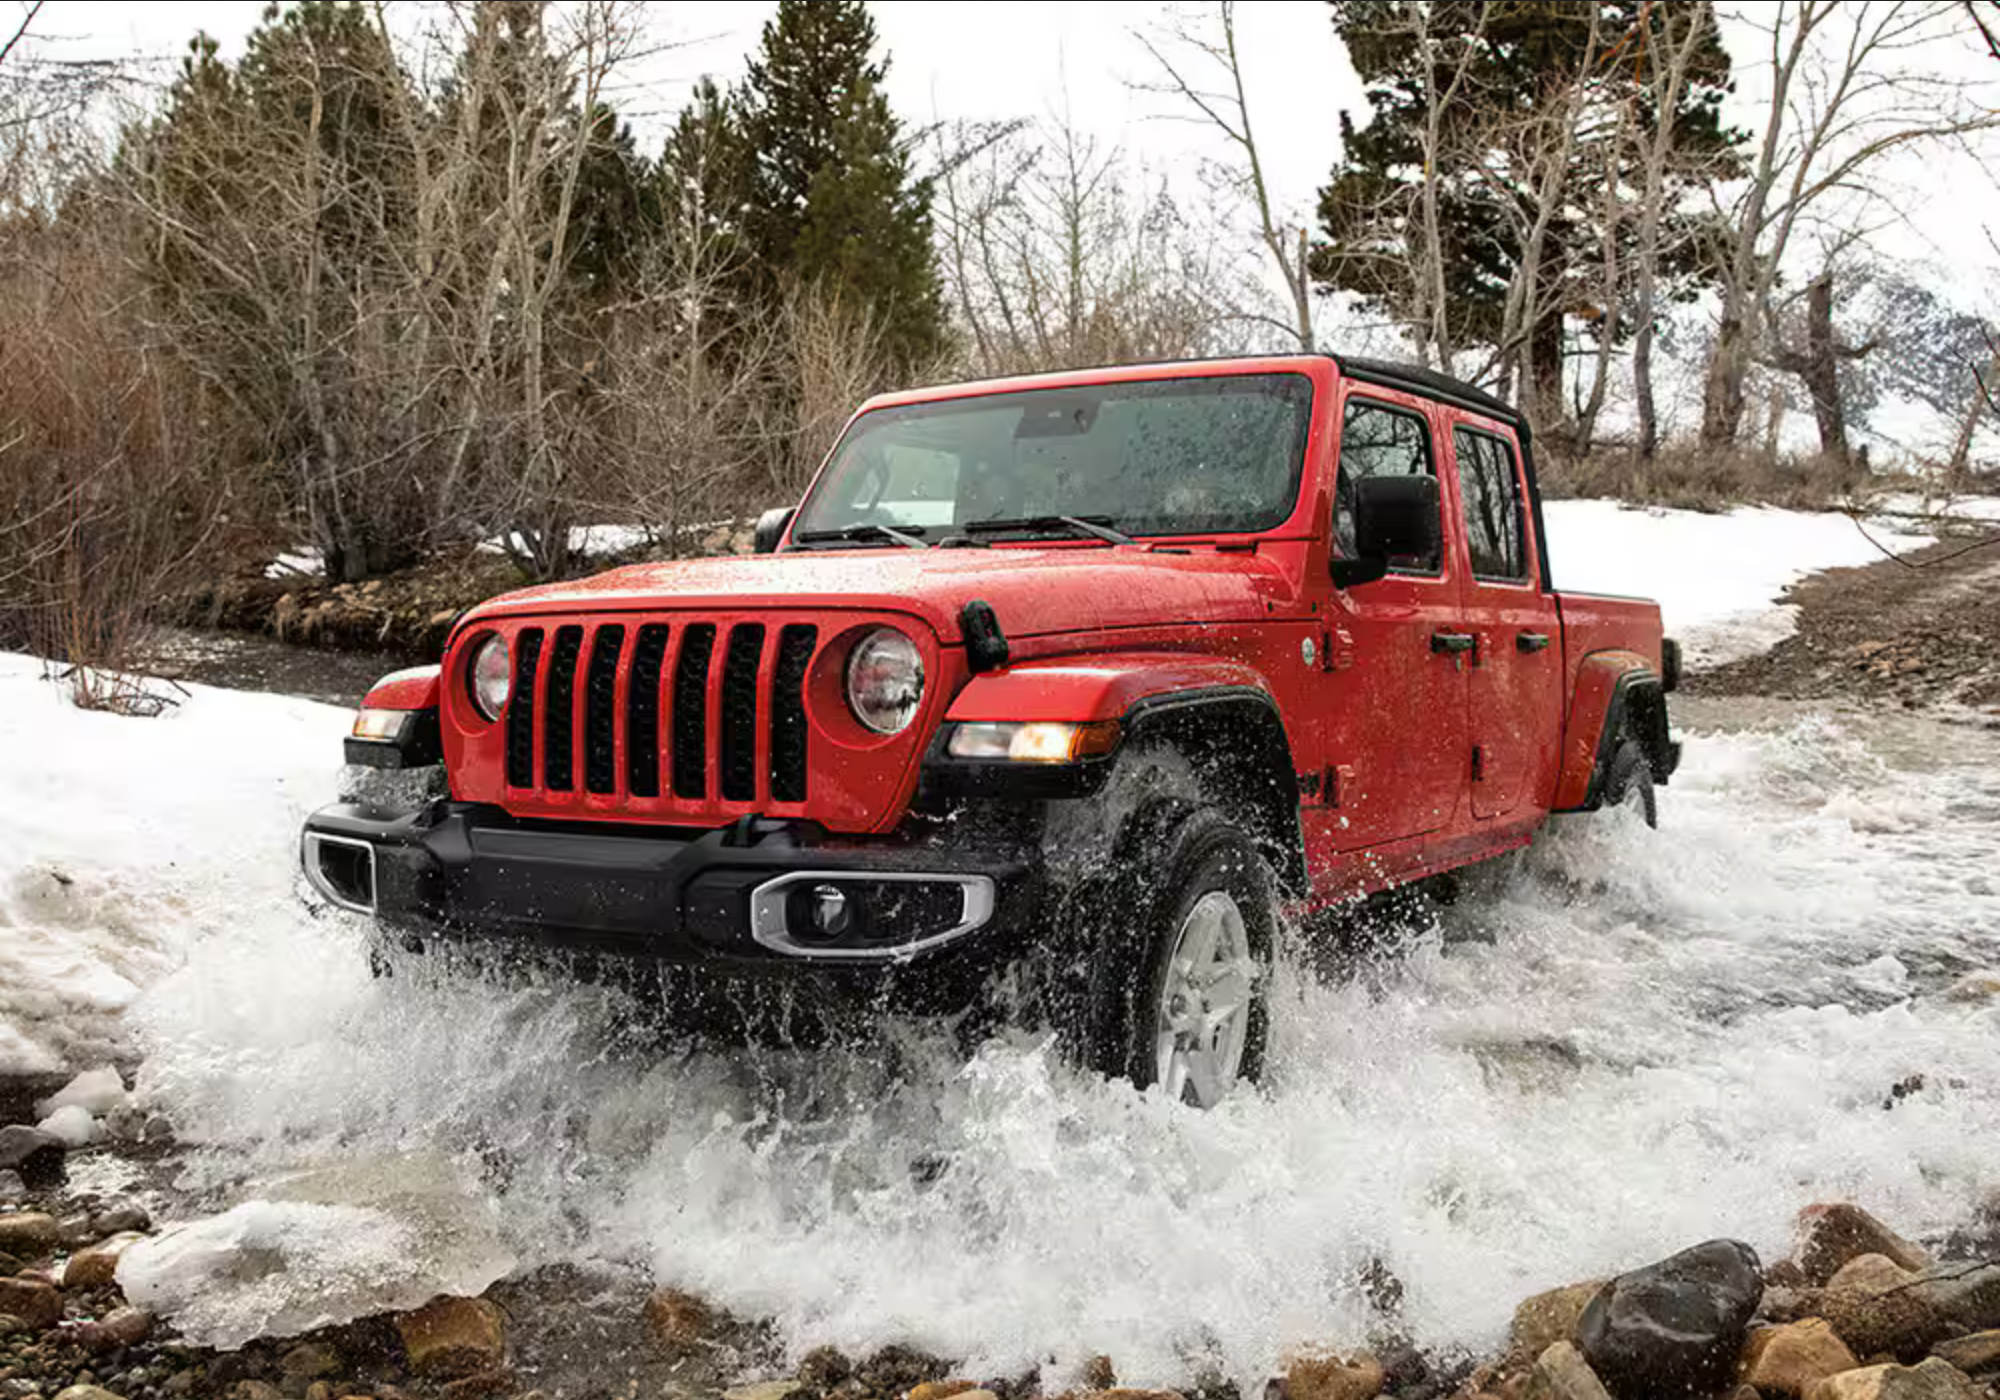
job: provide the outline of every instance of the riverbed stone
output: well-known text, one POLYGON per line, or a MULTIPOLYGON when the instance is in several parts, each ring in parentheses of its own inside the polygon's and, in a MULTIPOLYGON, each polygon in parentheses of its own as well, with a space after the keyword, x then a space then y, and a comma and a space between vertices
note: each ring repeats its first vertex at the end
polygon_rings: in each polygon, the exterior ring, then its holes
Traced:
POLYGON ((786 1400, 804 1389, 795 1378, 789 1378, 734 1387, 723 1391, 723 1400, 786 1400))
POLYGON ((117 1265, 125 1250, 146 1237, 136 1233, 126 1233, 112 1236, 71 1255, 63 1267, 62 1282, 64 1288, 100 1287, 114 1282, 117 1265))
POLYGON ((281 1389, 265 1381, 254 1379, 245 1379, 234 1384, 228 1392, 229 1400, 286 1400, 281 1389))
POLYGON ((1380 1360, 1371 1354, 1362 1353, 1350 1356, 1330 1355, 1307 1355, 1293 1358, 1288 1365, 1281 1386, 1282 1400, 1371 1400, 1383 1390, 1387 1374, 1380 1360))
POLYGON ((1979 1400, 1979 1389, 1961 1372, 1942 1360, 1931 1358, 1914 1367, 1879 1365, 1847 1371, 1818 1382, 1804 1400, 1979 1400))
POLYGON ((1809 1284, 1826 1285, 1846 1263, 1866 1255, 1880 1255, 1903 1269, 1916 1272, 1932 1262, 1924 1250, 1904 1238, 1864 1208, 1846 1201, 1811 1205, 1800 1212, 1797 1222, 1799 1245, 1795 1256, 1809 1284))
POLYGON ((713 1331, 718 1321, 716 1310, 698 1295, 679 1289, 657 1289, 648 1296, 643 1306, 643 1316, 649 1332, 657 1342, 670 1347, 683 1348, 697 1344, 713 1331))
POLYGON ((75 1384, 61 1390, 55 1395, 55 1400, 124 1400, 116 1393, 93 1384, 75 1384))
POLYGON ((976 1381, 961 1378, 919 1383, 906 1393, 905 1400, 949 1400, 973 1392, 979 1388, 976 1381))
POLYGON ((0 1278, 0 1313, 18 1317, 31 1328, 39 1330, 55 1326, 62 1316, 62 1299, 57 1289, 49 1283, 24 1277, 0 1278))
POLYGON ((1606 1280, 1596 1279, 1545 1291, 1523 1300, 1514 1313, 1510 1335, 1514 1350, 1524 1357, 1538 1357, 1556 1342, 1573 1340, 1576 1325, 1584 1309, 1605 1285, 1606 1280))
POLYGON ((86 1350, 94 1353, 109 1352, 138 1345, 150 1336, 155 1324, 154 1313, 141 1308, 122 1306, 111 1311, 101 1318, 79 1324, 71 1331, 70 1337, 86 1350))
POLYGON ((395 1320, 411 1371, 419 1375, 452 1378, 501 1367, 505 1354, 505 1319, 499 1307, 486 1299, 440 1297, 395 1320))
POLYGON ((91 1227, 99 1238, 125 1233, 141 1233, 149 1231, 152 1226, 151 1217, 145 1208, 134 1203, 127 1202, 101 1211, 91 1217, 91 1227))
POLYGON ((1876 1278, 1829 1285, 1822 1300, 1822 1313, 1855 1355, 1869 1358, 1881 1353, 1913 1363, 1939 1341, 2000 1326, 2000 1263, 1971 1262, 1940 1265, 1895 1279, 1877 1269, 1876 1278))
POLYGON ((1549 1346, 1535 1359, 1522 1392, 1523 1400, 1610 1400, 1609 1392, 1575 1344, 1564 1339, 1549 1346))
POLYGON ((1577 1348, 1610 1393, 1627 1400, 1657 1395, 1713 1392, 1729 1379, 1764 1288, 1756 1251, 1741 1241, 1721 1239, 1704 1243, 1648 1266, 1615 1277, 1586 1305, 1575 1328, 1577 1348))
POLYGON ((26 1199, 28 1188, 20 1173, 10 1168, 0 1170, 0 1203, 13 1204, 26 1199))
POLYGON ((1960 1337, 1952 1338, 1938 1343, 1932 1349, 1932 1354, 1948 1362, 1967 1374, 1976 1376, 2000 1372, 2000 1329, 1989 1329, 1960 1337))
POLYGON ((53 1216, 40 1212, 17 1212, 0 1216, 0 1251, 24 1259, 31 1259, 55 1249, 61 1240, 61 1224, 53 1216))
POLYGON ((1859 1361, 1823 1319, 1811 1318, 1779 1326, 1754 1329, 1749 1335, 1739 1365, 1739 1379, 1766 1396, 1803 1397, 1814 1385, 1830 1376, 1857 1368, 1859 1361))
POLYGON ((63 1161, 67 1150, 59 1139, 24 1123, 0 1127, 0 1168, 17 1172, 30 1190, 42 1190, 61 1185, 67 1177, 63 1161))

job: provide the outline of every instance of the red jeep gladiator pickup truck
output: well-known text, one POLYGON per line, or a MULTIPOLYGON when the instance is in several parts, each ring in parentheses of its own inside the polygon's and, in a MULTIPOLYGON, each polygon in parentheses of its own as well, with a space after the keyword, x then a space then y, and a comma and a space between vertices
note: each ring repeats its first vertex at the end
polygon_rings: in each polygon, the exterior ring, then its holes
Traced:
POLYGON ((1637 803, 1646 816, 1678 760, 1665 709, 1679 666, 1654 604, 1555 591, 1525 420, 1499 399, 1434 371, 1324 354, 1140 365, 924 389, 874 398, 851 421, 800 505, 759 521, 756 556, 639 565, 495 597, 456 623, 440 664, 386 678, 367 694, 346 749, 349 763, 429 770, 436 796, 400 807, 348 801, 308 819, 302 857, 313 887, 408 947, 464 940, 643 968, 665 988, 749 1010, 804 1004, 952 1012, 996 1003, 1050 1028, 1081 1063, 1207 1106, 1259 1072, 1266 1034, 1266 986, 1280 920, 1519 848, 1551 813, 1637 803))

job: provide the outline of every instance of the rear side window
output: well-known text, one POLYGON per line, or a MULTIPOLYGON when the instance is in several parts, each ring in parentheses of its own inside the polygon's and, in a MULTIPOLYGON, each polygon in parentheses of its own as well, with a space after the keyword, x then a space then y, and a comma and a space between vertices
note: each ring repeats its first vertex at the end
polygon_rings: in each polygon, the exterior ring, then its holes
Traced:
MULTIPOLYGON (((1389 475, 1436 475, 1428 423, 1421 415, 1364 398, 1349 398, 1344 409, 1334 507, 1334 533, 1342 556, 1352 558, 1357 554, 1353 508, 1354 483, 1363 477, 1389 475)), ((1401 572, 1438 573, 1442 563, 1436 553, 1427 558, 1404 556, 1391 559, 1391 568, 1401 572)))
POLYGON ((1461 496, 1472 571, 1476 578, 1506 581, 1525 581, 1528 576, 1523 504, 1511 445, 1496 436, 1459 427, 1454 433, 1461 496))

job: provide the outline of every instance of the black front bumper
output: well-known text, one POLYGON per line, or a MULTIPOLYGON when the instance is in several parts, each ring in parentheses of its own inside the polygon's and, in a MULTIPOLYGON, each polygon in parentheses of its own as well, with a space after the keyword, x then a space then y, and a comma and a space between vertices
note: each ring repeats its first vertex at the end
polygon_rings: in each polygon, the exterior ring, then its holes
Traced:
POLYGON ((434 939, 474 941, 503 948, 642 960, 729 982, 795 980, 872 994, 890 987, 922 991, 921 1001, 963 1003, 1035 925, 1042 885, 1035 860, 1019 850, 960 851, 899 842, 836 840, 802 824, 755 820, 707 831, 521 822, 492 806, 439 801, 407 814, 344 803, 318 810, 305 824, 301 853, 310 882, 333 903, 371 914, 412 944, 434 939), (829 903, 845 915, 833 933, 815 921, 829 903))

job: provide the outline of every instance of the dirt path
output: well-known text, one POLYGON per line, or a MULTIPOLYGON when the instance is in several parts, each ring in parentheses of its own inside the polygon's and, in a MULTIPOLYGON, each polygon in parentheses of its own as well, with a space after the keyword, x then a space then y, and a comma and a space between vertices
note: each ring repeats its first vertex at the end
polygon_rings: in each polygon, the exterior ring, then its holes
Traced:
POLYGON ((2000 533, 1949 539, 1898 562, 1887 559, 1864 567, 1827 570, 1799 582, 1784 599, 1799 608, 1798 632, 1766 653, 1688 677, 1687 688, 1692 694, 1755 695, 1781 699, 1837 699, 1905 705, 1961 705, 2000 714, 2000 533))

